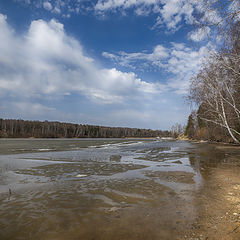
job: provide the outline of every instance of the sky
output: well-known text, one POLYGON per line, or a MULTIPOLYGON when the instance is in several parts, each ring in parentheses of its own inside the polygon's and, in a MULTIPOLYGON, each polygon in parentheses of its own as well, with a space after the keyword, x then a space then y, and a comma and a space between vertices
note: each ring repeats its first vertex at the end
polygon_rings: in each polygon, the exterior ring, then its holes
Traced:
POLYGON ((212 46, 207 40, 210 29, 206 28, 202 31, 194 27, 195 17, 201 15, 202 19, 211 18, 215 21, 219 20, 219 16, 214 12, 208 13, 203 11, 201 1, 194 0, 44 0, 0 0, 0 118, 11 118, 31 120, 41 120, 58 121, 109 126, 130 127, 157 129, 170 129, 175 123, 186 124, 191 107, 185 99, 188 93, 189 85, 191 77, 196 74, 212 46))

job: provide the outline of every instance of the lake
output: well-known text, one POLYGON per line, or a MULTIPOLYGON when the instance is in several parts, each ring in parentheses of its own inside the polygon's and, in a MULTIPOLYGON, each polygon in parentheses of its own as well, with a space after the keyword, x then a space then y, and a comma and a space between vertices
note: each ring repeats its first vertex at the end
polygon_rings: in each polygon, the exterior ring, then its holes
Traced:
POLYGON ((224 168, 227 164, 237 170, 239 158, 239 151, 226 148, 219 148, 218 145, 203 143, 193 143, 184 141, 153 139, 0 139, 0 239, 40 239, 49 240, 56 239, 60 240, 67 239, 101 240, 116 239, 128 240, 142 239, 146 240, 165 239, 189 239, 186 234, 192 231, 193 225, 202 213, 202 207, 205 200, 202 196, 209 197, 208 183, 212 182, 211 175, 211 170, 224 168))

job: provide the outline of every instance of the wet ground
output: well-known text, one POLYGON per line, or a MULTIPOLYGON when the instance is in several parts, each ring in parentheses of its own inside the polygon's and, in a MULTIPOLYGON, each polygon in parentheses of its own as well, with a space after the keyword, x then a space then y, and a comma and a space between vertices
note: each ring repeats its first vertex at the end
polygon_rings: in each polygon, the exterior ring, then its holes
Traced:
POLYGON ((171 239, 240 239, 240 195, 240 151, 239 147, 201 143, 193 143, 181 141, 152 140, 100 139, 17 139, 0 139, 0 239, 40 239, 47 240, 58 239, 111 240, 144 239, 148 240, 171 239))

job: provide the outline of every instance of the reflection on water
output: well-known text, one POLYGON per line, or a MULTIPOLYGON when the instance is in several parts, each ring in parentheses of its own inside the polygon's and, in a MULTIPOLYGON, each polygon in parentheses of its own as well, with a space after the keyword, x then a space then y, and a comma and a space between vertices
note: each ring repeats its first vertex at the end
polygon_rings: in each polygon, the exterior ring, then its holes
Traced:
POLYGON ((177 239, 191 224, 197 214, 197 207, 194 202, 195 193, 204 185, 204 179, 201 173, 201 168, 216 164, 225 159, 224 155, 212 150, 211 146, 194 144, 180 141, 101 139, 96 140, 90 139, 26 140, 5 140, 1 139, 0 145, 0 239, 92 239, 177 239))

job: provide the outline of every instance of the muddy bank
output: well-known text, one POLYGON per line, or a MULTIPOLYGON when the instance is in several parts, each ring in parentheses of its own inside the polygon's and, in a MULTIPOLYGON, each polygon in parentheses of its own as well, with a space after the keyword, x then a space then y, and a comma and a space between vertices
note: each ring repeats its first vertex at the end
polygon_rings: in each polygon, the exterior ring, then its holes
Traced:
POLYGON ((186 231, 185 235, 180 237, 179 239, 220 240, 240 240, 240 147, 228 145, 220 145, 212 144, 211 147, 212 151, 216 151, 215 155, 219 158, 211 161, 202 162, 202 166, 200 169, 202 175, 205 180, 204 187, 195 195, 195 203, 198 208, 198 212, 197 217, 193 223, 190 231, 186 231))

